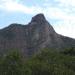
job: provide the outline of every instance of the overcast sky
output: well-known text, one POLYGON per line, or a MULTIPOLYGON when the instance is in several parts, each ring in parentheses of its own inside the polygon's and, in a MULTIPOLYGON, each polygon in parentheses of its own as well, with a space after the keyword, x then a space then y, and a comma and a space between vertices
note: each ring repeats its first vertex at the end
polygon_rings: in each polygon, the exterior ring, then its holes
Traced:
POLYGON ((26 24, 31 20, 32 16, 33 16, 39 13, 44 13, 44 14, 46 18, 53 27, 54 27, 55 31, 59 33, 60 34, 74 38, 75 38, 75 0, 0 0, 0 29, 5 27, 12 23, 15 23, 26 24))

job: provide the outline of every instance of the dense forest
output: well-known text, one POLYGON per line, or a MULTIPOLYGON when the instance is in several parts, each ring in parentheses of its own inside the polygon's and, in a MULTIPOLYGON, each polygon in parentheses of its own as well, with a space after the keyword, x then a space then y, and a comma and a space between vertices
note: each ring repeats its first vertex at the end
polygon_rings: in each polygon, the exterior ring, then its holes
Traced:
POLYGON ((75 48, 70 48, 68 49, 64 49, 64 50, 60 52, 56 52, 55 50, 48 49, 44 49, 40 51, 40 52, 35 55, 34 55, 31 57, 27 59, 23 58, 21 54, 16 50, 13 51, 8 53, 7 55, 1 56, 0 57, 0 75, 75 75, 75 48))

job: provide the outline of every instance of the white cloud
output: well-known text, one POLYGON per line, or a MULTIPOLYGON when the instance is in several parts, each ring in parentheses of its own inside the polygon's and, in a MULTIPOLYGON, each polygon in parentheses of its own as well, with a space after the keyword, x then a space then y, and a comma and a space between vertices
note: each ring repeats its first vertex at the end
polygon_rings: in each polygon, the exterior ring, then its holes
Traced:
POLYGON ((75 33, 74 35, 75 31, 75 23, 66 21, 61 21, 55 25, 54 26, 55 29, 57 33, 67 36, 74 38, 75 38, 75 33))
MULTIPOLYGON (((59 3, 59 6, 58 9, 59 9, 59 11, 56 9, 56 11, 58 14, 56 14, 57 16, 54 15, 55 17, 53 17, 55 19, 56 16, 56 19, 59 19, 59 21, 55 23, 54 23, 54 27, 57 33, 58 32, 58 33, 67 36, 75 38, 75 14, 74 13, 75 13, 75 0, 54 0, 59 3)), ((56 8, 57 8, 57 7, 56 8)))
POLYGON ((33 13, 34 8, 32 7, 28 7, 23 5, 17 2, 20 0, 13 1, 15 0, 9 0, 5 1, 7 0, 2 0, 3 3, 2 3, 0 7, 5 11, 5 10, 9 12, 20 12, 29 13, 33 13))
POLYGON ((68 6, 68 7, 71 6, 75 6, 75 0, 54 0, 60 3, 61 5, 68 6))

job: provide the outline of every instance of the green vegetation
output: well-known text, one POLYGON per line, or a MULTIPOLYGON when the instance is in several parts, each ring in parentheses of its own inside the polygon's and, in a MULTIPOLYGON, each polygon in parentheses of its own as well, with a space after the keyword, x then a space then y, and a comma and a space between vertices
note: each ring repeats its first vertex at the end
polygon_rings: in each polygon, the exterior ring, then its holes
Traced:
POLYGON ((11 52, 7 54, 7 55, 0 58, 0 75, 75 75, 75 55, 74 51, 75 53, 75 48, 68 48, 70 49, 65 49, 65 50, 61 52, 57 52, 53 50, 53 51, 49 49, 45 49, 40 52, 40 53, 35 55, 27 60, 24 60, 24 59, 18 51, 11 52))
POLYGON ((0 75, 21 75, 22 73, 22 69, 21 68, 23 67, 22 63, 22 59, 19 53, 15 51, 13 52, 12 52, 2 58, 0 62, 0 75))

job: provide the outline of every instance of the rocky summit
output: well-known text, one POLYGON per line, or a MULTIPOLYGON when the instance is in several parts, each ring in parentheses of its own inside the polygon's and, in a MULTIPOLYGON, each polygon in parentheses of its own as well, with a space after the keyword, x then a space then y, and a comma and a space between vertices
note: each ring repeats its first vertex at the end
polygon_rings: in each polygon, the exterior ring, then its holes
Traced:
POLYGON ((74 46, 75 48, 75 40, 71 38, 67 37, 57 34, 53 28, 48 22, 43 14, 37 14, 36 16, 32 17, 32 18, 31 22, 27 25, 16 24, 12 24, 5 28, 0 30, 0 54, 2 54, 2 55, 7 53, 11 50, 16 49, 20 51, 24 56, 28 56, 38 52, 40 50, 44 48, 50 48, 62 50, 60 49, 65 48, 72 47, 74 46))

